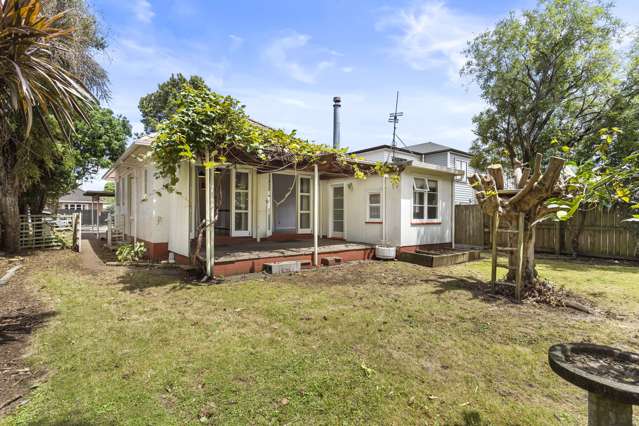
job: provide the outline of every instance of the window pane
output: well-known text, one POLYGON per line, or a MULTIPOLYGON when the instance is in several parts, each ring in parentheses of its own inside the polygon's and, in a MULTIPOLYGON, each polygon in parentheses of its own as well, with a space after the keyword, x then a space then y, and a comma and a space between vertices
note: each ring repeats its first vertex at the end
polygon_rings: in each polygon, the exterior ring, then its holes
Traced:
POLYGON ((344 200, 340 198, 338 199, 334 199, 333 206, 334 209, 343 209, 344 205, 344 200))
POLYGON ((300 192, 303 193, 310 193, 310 179, 305 178, 301 178, 303 179, 300 179, 300 192))
POLYGON ((248 213, 246 212, 236 212, 235 215, 235 230, 240 231, 248 231, 248 213))
POLYGON ((414 181, 415 189, 426 189, 426 180, 423 178, 414 178, 414 181))
POLYGON ((425 196, 423 192, 414 192, 413 203, 415 205, 424 205, 424 196, 425 196))
POLYGON ((300 198, 300 210, 303 211, 310 211, 310 195, 301 195, 300 198))
POLYGON ((428 205, 431 206, 437 206, 437 193, 428 193, 428 205))
POLYGON ((414 206, 413 211, 413 219, 424 219, 424 207, 422 206, 414 206))
POLYGON ((428 183, 429 187, 429 191, 432 192, 437 192, 437 181, 433 180, 429 180, 428 183))
POLYGON ((249 178, 248 173, 242 172, 236 172, 236 176, 235 185, 236 189, 243 190, 248 190, 248 186, 249 178))
POLYGON ((381 210, 380 206, 369 206, 369 218, 372 219, 381 219, 381 210))
POLYGON ((378 193, 372 193, 370 194, 369 195, 369 203, 372 204, 381 204, 381 195, 378 193))
POLYGON ((428 219, 437 219, 437 207, 428 207, 428 219))
POLYGON ((336 232, 343 232, 344 226, 344 225, 343 221, 339 220, 334 220, 333 223, 333 231, 336 232))
POLYGON ((310 213, 301 213, 300 216, 300 228, 303 229, 309 229, 311 228, 310 221, 311 223, 310 217, 311 217, 310 213))
POLYGON ((333 192, 334 198, 343 198, 344 190, 345 189, 341 186, 336 186, 335 188, 334 186, 333 192))
POLYGON ((337 220, 342 221, 344 218, 344 211, 342 210, 334 210, 333 215, 334 220, 337 220))
POLYGON ((246 192, 236 192, 235 195, 235 209, 238 210, 248 210, 248 193, 246 192))

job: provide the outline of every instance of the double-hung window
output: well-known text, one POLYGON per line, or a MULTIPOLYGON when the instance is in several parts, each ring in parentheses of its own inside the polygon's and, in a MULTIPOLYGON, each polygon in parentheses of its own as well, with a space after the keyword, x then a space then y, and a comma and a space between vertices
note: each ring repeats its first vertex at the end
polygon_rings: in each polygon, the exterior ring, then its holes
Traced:
POLYGON ((380 222, 383 220, 382 213, 382 206, 381 193, 377 192, 369 192, 367 199, 367 221, 371 221, 380 222))
POLYGON ((414 177, 413 202, 413 220, 421 221, 424 220, 438 220, 438 181, 424 178, 414 177))

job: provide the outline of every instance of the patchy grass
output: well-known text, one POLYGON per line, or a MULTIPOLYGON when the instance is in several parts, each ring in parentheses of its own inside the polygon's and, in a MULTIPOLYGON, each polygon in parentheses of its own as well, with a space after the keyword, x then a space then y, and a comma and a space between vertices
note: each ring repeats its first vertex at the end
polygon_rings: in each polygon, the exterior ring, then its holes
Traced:
MULTIPOLYGON (((602 308, 620 314, 626 314, 631 315, 639 312, 639 263, 625 262, 587 258, 571 259, 564 257, 542 256, 537 258, 537 268, 541 278, 545 278, 558 285, 589 298, 602 308)), ((460 268, 463 272, 476 272, 481 279, 490 280, 490 259, 484 259, 479 262, 475 262, 464 265, 460 268)), ((500 272, 505 273, 505 269, 498 269, 498 277, 500 272)), ((504 258, 499 263, 504 264, 508 261, 504 258)))
MULTIPOLYGON (((0 424, 176 424, 201 423, 224 424, 353 424, 584 424, 586 411, 585 394, 552 374, 546 361, 548 347, 556 342, 589 340, 630 349, 639 345, 637 312, 623 321, 534 305, 519 306, 483 298, 482 282, 487 272, 487 261, 435 270, 399 262, 354 264, 291 276, 253 279, 214 286, 194 286, 180 283, 178 278, 138 269, 112 268, 99 271, 80 268, 76 256, 59 252, 37 271, 30 271, 29 284, 48 296, 57 313, 48 326, 37 332, 29 362, 35 367, 49 370, 48 380, 33 392, 30 401, 0 424)), ((554 279, 581 293, 600 293, 601 304, 637 303, 637 291, 626 282, 635 269, 623 266, 593 268, 590 274, 606 274, 606 288, 594 280, 580 280, 589 274, 565 261, 548 261, 541 265, 554 279)))

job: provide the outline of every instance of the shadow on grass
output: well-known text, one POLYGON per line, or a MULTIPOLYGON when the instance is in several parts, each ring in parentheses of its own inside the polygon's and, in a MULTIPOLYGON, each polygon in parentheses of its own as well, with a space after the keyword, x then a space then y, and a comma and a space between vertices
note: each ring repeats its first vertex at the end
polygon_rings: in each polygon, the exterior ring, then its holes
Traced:
POLYGON ((430 284, 436 287, 436 291, 432 292, 436 295, 442 295, 446 293, 458 291, 464 291, 470 295, 473 299, 477 299, 492 303, 496 301, 495 297, 491 297, 489 292, 491 288, 489 283, 475 277, 469 276, 454 276, 442 274, 435 274, 424 284, 430 284))
POLYGON ((118 278, 117 284, 121 286, 121 291, 128 292, 143 292, 148 289, 164 287, 168 287, 170 291, 175 291, 186 290, 197 287, 210 285, 207 283, 200 283, 194 280, 194 276, 190 275, 189 273, 179 269, 168 269, 138 268, 132 267, 129 271, 118 278))
POLYGON ((0 316, 0 346, 4 344, 18 340, 20 337, 30 335, 34 329, 42 325, 48 321, 48 319, 56 315, 56 311, 46 311, 48 312, 32 313, 28 313, 13 315, 0 316))
POLYGON ((607 259, 583 258, 572 258, 568 257, 556 258, 549 258, 537 257, 537 266, 541 266, 552 271, 561 272, 583 272, 587 273, 591 272, 595 273, 610 272, 619 273, 630 272, 634 272, 639 265, 639 262, 629 261, 618 261, 607 259))

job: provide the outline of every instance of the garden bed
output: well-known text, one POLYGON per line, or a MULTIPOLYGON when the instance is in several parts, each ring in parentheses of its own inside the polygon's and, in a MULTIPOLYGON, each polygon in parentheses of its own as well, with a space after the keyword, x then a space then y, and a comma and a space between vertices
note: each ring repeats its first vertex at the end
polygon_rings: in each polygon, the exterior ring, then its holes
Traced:
POLYGON ((399 260, 424 266, 433 267, 440 267, 469 262, 475 260, 479 260, 481 256, 481 252, 478 250, 465 250, 443 249, 434 249, 422 250, 418 249, 413 253, 400 253, 399 260))

